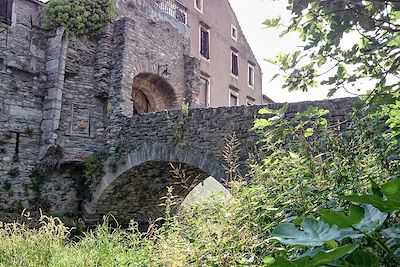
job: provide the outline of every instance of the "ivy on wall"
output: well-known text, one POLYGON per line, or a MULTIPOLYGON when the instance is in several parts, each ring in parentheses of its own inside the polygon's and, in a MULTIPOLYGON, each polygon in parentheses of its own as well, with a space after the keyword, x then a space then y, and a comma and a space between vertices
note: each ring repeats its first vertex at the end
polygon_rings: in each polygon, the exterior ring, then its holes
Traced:
POLYGON ((64 27, 65 31, 68 36, 77 36, 75 37, 83 36, 96 37, 100 35, 107 23, 113 19, 115 14, 114 9, 114 0, 51 0, 44 6, 44 22, 46 29, 54 29, 60 27, 64 27))

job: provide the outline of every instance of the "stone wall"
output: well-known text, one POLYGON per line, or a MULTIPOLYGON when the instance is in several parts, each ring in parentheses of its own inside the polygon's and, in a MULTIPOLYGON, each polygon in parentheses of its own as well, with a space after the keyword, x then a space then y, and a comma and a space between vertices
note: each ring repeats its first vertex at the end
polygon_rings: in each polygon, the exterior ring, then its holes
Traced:
MULTIPOLYGON (((208 109, 191 109, 188 114, 179 110, 160 112, 143 115, 137 115, 130 118, 121 118, 119 134, 109 151, 113 151, 105 167, 106 173, 95 190, 91 201, 85 204, 85 219, 90 220, 95 220, 111 211, 119 219, 126 220, 132 217, 143 223, 149 218, 157 217, 162 211, 158 206, 159 200, 166 192, 166 186, 175 186, 175 194, 183 198, 189 191, 187 187, 182 187, 172 174, 170 163, 181 167, 190 179, 186 182, 198 184, 208 176, 212 176, 223 184, 228 178, 223 165, 225 164, 222 154, 227 139, 232 133, 236 133, 240 143, 240 150, 239 171, 243 174, 247 174, 246 161, 257 146, 258 136, 251 128, 256 117, 267 117, 272 115, 265 116, 257 115, 262 106, 241 106, 237 107, 208 109)), ((295 103, 290 104, 285 115, 288 119, 298 112, 305 111, 311 106, 331 110, 326 117, 332 125, 347 119, 353 106, 354 98, 324 101, 295 103)), ((269 104, 269 108, 276 109, 281 108, 283 104, 269 104)))
POLYGON ((0 167, 0 209, 20 209, 24 207, 29 208, 32 191, 30 187, 31 183, 29 173, 37 161, 41 139, 42 110, 46 77, 45 72, 46 67, 47 35, 40 27, 40 6, 31 2, 20 0, 14 1, 12 25, 4 32, 0 33, 0 167))
MULTIPOLYGON (((189 56, 189 33, 187 27, 154 7, 146 1, 138 0, 132 1, 129 6, 123 1, 118 1, 120 16, 106 27, 104 34, 98 40, 66 37, 62 28, 52 31, 42 30, 42 4, 35 0, 14 0, 12 25, 0 34, 0 151, 0 209, 12 209, 18 211, 22 208, 34 209, 40 206, 48 206, 51 213, 58 215, 76 213, 82 200, 77 193, 76 186, 80 181, 85 158, 91 154, 111 146, 125 117, 133 115, 132 90, 134 79, 142 74, 151 74, 152 80, 144 80, 142 84, 151 83, 152 89, 157 89, 161 81, 170 87, 174 100, 168 103, 168 108, 179 108, 185 99, 191 99, 197 89, 191 79, 196 79, 197 66, 189 56), (38 166, 55 160, 55 169, 46 173, 39 193, 34 190, 35 179, 31 172, 38 166)), ((155 99, 160 102, 166 99, 155 99)))
POLYGON ((174 90, 176 100, 169 105, 178 109, 185 100, 185 97, 191 94, 186 91, 193 89, 186 86, 187 84, 186 78, 187 68, 194 68, 186 59, 186 55, 190 55, 190 40, 189 31, 186 25, 178 22, 146 1, 140 0, 135 0, 128 3, 122 1, 118 1, 118 7, 123 16, 118 23, 115 31, 124 33, 124 38, 119 45, 120 51, 118 56, 122 62, 120 87, 116 88, 115 94, 120 94, 121 98, 114 110, 120 110, 125 116, 132 116, 133 112, 131 97, 134 78, 143 73, 149 73, 159 75, 169 83, 174 90))

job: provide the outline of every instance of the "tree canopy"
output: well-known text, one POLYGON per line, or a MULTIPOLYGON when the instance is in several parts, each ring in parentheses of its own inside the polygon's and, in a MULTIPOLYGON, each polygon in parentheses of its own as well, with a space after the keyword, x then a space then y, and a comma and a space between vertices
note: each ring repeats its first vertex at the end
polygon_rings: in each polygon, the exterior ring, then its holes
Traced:
POLYGON ((385 118, 387 125, 392 131, 383 135, 387 149, 391 150, 389 157, 399 159, 400 149, 400 25, 400 0, 324 0, 320 1, 310 0, 288 0, 288 9, 293 13, 289 25, 283 25, 280 18, 267 19, 263 24, 268 27, 276 27, 282 29, 282 36, 295 31, 301 39, 303 46, 293 53, 289 54, 279 54, 276 58, 268 60, 279 67, 283 71, 273 77, 283 76, 285 82, 283 87, 290 91, 299 90, 306 91, 321 86, 325 86, 330 88, 328 96, 332 96, 340 89, 353 92, 355 87, 362 95, 370 115, 376 117, 385 118), (366 82, 370 88, 361 88, 361 82, 366 82))

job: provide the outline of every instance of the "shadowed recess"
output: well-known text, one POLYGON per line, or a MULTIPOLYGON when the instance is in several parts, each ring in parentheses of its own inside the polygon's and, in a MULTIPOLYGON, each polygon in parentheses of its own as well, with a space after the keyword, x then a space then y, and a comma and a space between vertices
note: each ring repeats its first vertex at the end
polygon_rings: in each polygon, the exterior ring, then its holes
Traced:
POLYGON ((165 79, 155 74, 149 73, 141 73, 134 78, 132 89, 132 98, 133 108, 134 114, 140 114, 159 111, 171 109, 176 106, 177 98, 173 88, 165 79))
POLYGON ((180 178, 172 173, 173 169, 170 162, 162 161, 149 161, 131 169, 113 181, 98 201, 97 210, 100 215, 104 215, 110 213, 114 215, 120 223, 126 223, 133 219, 142 224, 146 223, 151 219, 155 219, 163 215, 165 209, 159 206, 161 202, 161 198, 167 194, 167 187, 172 186, 174 189, 173 194, 177 196, 181 202, 196 185, 204 181, 209 175, 203 171, 195 167, 181 163, 173 163, 175 170, 179 169, 180 178))

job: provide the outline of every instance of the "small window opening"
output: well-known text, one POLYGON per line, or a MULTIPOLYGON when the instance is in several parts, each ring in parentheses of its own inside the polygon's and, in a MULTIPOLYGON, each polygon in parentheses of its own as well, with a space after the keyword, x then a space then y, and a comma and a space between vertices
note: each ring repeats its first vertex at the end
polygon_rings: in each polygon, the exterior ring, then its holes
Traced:
POLYGON ((232 25, 231 28, 231 36, 236 42, 237 40, 237 31, 236 27, 232 25))
POLYGON ((254 69, 255 69, 253 65, 249 64, 248 67, 248 83, 249 87, 254 88, 254 73, 255 73, 254 69))
POLYGON ((236 78, 239 74, 239 69, 238 54, 232 51, 231 56, 231 70, 232 76, 233 74, 236 78))
POLYGON ((230 90, 229 95, 229 106, 238 106, 239 104, 239 94, 237 92, 230 90))
POLYGON ((204 58, 209 59, 210 57, 210 32, 202 27, 200 29, 200 53, 204 58))
POLYGON ((198 11, 202 13, 203 11, 203 0, 195 0, 195 7, 198 11))

